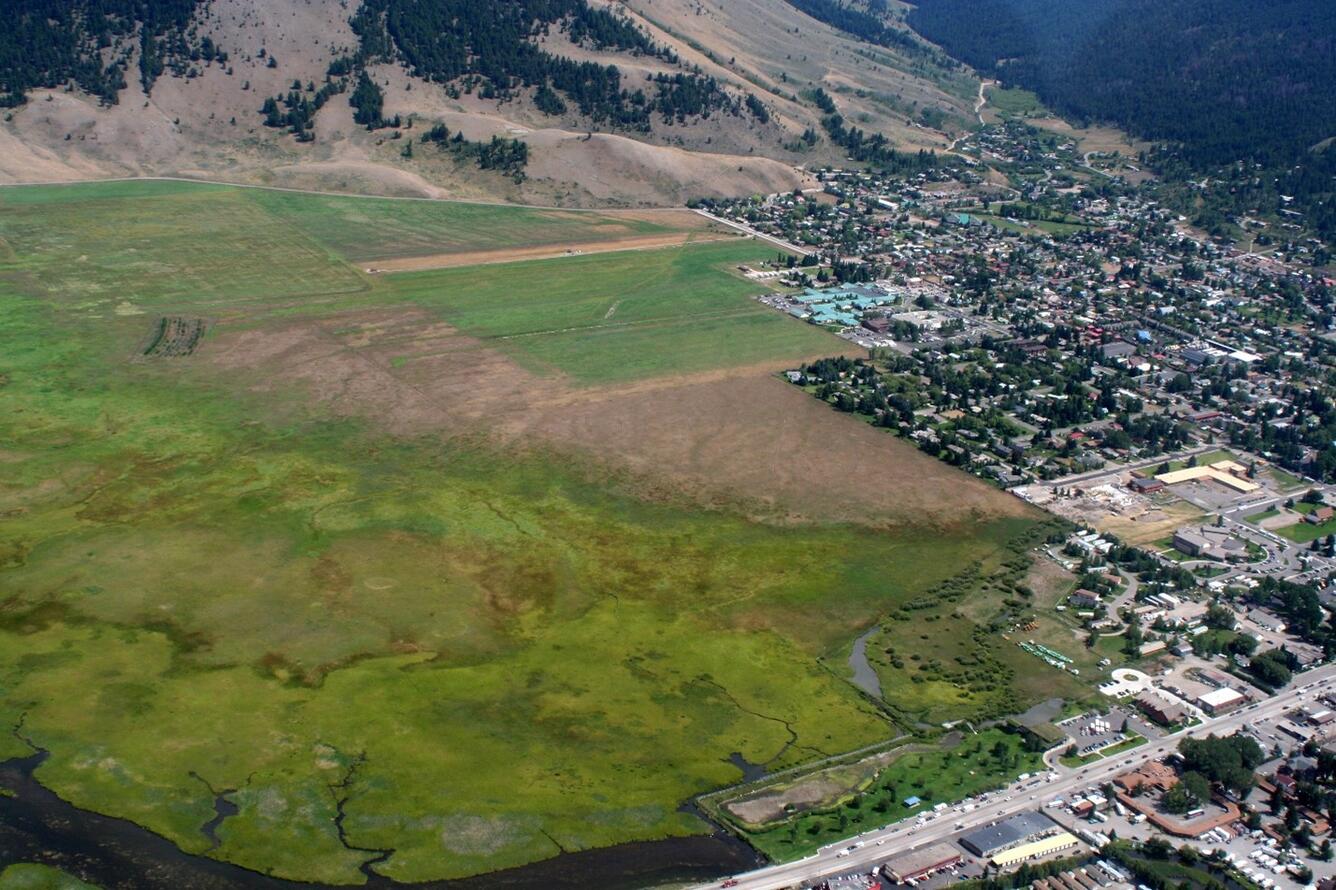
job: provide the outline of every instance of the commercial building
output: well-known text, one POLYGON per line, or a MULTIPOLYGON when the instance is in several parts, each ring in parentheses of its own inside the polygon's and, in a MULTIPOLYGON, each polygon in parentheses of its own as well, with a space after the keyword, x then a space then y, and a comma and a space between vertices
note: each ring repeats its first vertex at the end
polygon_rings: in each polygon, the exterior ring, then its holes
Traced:
POLYGON ((1132 793, 1138 788, 1166 791, 1178 784, 1178 778, 1174 770, 1163 762, 1153 761, 1144 764, 1137 768, 1116 776, 1113 781, 1116 787, 1125 792, 1132 793))
POLYGON ((1163 726, 1170 726, 1180 723, 1187 717, 1188 713, 1182 706, 1163 697, 1150 692, 1145 692, 1135 700, 1137 705, 1151 720, 1163 726))
POLYGON ((1201 695, 1197 698, 1197 702, 1202 709, 1212 716, 1216 716, 1228 713, 1247 703, 1248 699, 1242 693, 1230 688, 1217 688, 1201 695))
POLYGON ((1189 481, 1210 480, 1242 493, 1249 493, 1258 490, 1260 485, 1245 478, 1247 469, 1233 461, 1220 461, 1209 466, 1190 467, 1159 474, 1155 478, 1166 485, 1173 485, 1189 481))
POLYGON ((1210 526, 1203 526, 1175 530, 1172 541, 1175 550, 1190 556, 1221 560, 1237 560, 1246 559, 1248 554, 1245 542, 1221 528, 1210 526))
POLYGON ((991 859, 996 855, 1010 849, 1027 843, 1035 838, 1059 831, 1060 827, 1042 813, 1025 812, 969 833, 960 839, 961 845, 967 850, 984 859, 991 859))
POLYGON ((1006 868, 1029 860, 1041 858, 1077 846, 1079 840, 1069 832, 1064 831, 1060 833, 1028 842, 999 853, 990 858, 991 863, 998 868, 1006 868))
POLYGON ((903 883, 921 878, 961 862, 962 857, 957 849, 946 843, 939 843, 928 847, 894 856, 883 864, 882 871, 884 876, 899 883, 903 883))

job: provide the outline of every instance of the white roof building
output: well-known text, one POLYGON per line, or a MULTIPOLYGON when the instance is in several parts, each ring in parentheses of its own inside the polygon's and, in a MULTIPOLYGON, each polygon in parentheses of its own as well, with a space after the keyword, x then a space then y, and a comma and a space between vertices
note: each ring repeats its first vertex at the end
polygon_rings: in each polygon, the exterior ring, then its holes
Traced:
POLYGON ((1198 704, 1209 713, 1218 713, 1235 708, 1245 703, 1247 699, 1243 694, 1231 688, 1223 687, 1209 691, 1197 697, 1198 704))

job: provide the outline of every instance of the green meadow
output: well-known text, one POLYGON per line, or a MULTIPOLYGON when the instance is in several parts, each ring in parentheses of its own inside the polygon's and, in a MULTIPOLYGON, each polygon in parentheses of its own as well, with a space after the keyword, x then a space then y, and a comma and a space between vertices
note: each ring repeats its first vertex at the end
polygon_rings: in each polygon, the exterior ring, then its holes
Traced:
POLYGON ((390 275, 382 281, 396 302, 411 302, 440 315, 463 332, 481 337, 535 371, 563 373, 579 384, 592 384, 652 376, 696 372, 729 365, 745 365, 780 356, 804 356, 837 350, 840 343, 815 327, 794 321, 751 299, 769 288, 726 273, 739 264, 768 258, 773 251, 748 241, 707 243, 680 247, 390 275))
POLYGON ((35 863, 17 863, 5 867, 0 873, 0 890, 97 890, 93 886, 72 877, 53 867, 35 863))
MULTIPOLYGON (((244 389, 194 358, 141 360, 138 345, 160 314, 194 311, 247 330, 284 317, 404 303, 420 306, 534 364, 582 381, 705 369, 712 350, 756 334, 771 347, 731 346, 714 364, 757 360, 826 336, 777 314, 752 316, 749 285, 724 270, 758 248, 741 243, 372 278, 344 262, 351 222, 334 200, 173 182, 0 189, 0 721, 22 731, 0 737, 0 757, 49 750, 37 778, 77 806, 134 820, 190 851, 293 879, 358 885, 368 849, 393 849, 375 871, 405 881, 465 876, 596 846, 704 832, 708 826, 679 808, 691 796, 739 780, 729 755, 780 769, 898 735, 900 728, 827 665, 852 633, 944 586, 966 565, 973 585, 988 567, 1014 560, 1030 520, 886 529, 837 524, 767 525, 730 512, 650 500, 605 484, 594 471, 535 449, 510 454, 481 439, 394 438, 358 418, 326 416, 289 391, 244 389), (219 793, 239 808, 217 828, 218 847, 202 834, 219 793), (630 371, 609 357, 633 351, 636 337, 647 352, 630 371), (575 327, 570 342, 540 332, 575 327)), ((472 209, 496 228, 523 233, 528 211, 472 209)), ((368 226, 405 202, 368 202, 368 226)))
POLYGON ((470 251, 589 242, 672 232, 674 228, 645 220, 580 211, 555 210, 408 199, 371 199, 262 190, 249 197, 261 207, 353 262, 470 251))

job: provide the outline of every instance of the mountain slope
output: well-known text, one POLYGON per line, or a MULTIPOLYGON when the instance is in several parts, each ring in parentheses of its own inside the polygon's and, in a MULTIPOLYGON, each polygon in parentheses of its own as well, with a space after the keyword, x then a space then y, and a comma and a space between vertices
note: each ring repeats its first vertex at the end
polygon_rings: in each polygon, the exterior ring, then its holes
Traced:
POLYGON ((1145 137, 1183 141, 1194 156, 1208 162, 1288 157, 1336 134, 1336 6, 1324 0, 1280 0, 1261 4, 1244 0, 1113 0, 922 0, 908 19, 924 33, 980 69, 1036 90, 1057 110, 1077 118, 1112 120, 1145 137))
POLYGON ((0 90, 14 106, 0 129, 0 180, 25 181, 106 175, 179 174, 278 184, 573 204, 679 203, 690 197, 788 189, 805 184, 799 166, 828 163, 843 156, 820 132, 821 112, 805 94, 823 84, 846 115, 908 147, 942 147, 964 122, 974 83, 951 63, 933 66, 919 55, 871 45, 807 17, 782 0, 746 0, 713 6, 684 0, 608 3, 597 0, 435 0, 431 3, 375 0, 357 3, 239 0, 162 0, 164 6, 195 5, 191 16, 159 25, 158 0, 22 0, 34 8, 62 11, 43 26, 58 28, 67 51, 41 70, 5 67, 7 44, 0 40, 0 90), (476 151, 418 141, 437 123, 466 142, 518 139, 527 144, 528 164, 521 170, 477 170, 476 151), (68 10, 115 9, 105 26, 68 10), (155 57, 156 78, 143 75, 144 47, 155 57))
POLYGON ((1327 0, 1178 0, 1169 4, 1158 0, 918 0, 907 21, 924 35, 983 72, 1037 92, 1054 110, 1074 120, 1111 122, 1142 138, 1173 143, 1174 161, 1201 175, 1246 160, 1260 165, 1279 193, 1298 197, 1320 229, 1336 235, 1332 180, 1336 173, 1336 152, 1314 150, 1336 135, 1336 5, 1327 0))

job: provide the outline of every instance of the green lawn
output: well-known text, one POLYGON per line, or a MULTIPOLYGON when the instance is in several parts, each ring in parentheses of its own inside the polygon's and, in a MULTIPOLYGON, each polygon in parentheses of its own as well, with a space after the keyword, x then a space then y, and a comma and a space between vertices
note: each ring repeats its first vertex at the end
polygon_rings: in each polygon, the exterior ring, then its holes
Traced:
MULTIPOLYGON (((520 456, 465 437, 401 439, 313 404, 297 389, 248 387, 198 360, 133 361, 151 313, 189 310, 261 327, 281 315, 413 303, 459 319, 500 343, 531 316, 506 304, 531 299, 558 324, 595 316, 584 341, 503 347, 586 380, 702 367, 708 342, 726 348, 710 367, 834 340, 774 313, 753 317, 749 285, 722 272, 744 245, 614 255, 499 270, 500 285, 469 271, 371 282, 326 247, 241 190, 168 183, 0 189, 0 649, 0 720, 51 752, 37 778, 75 805, 137 821, 182 847, 294 880, 359 884, 365 857, 340 842, 334 788, 342 788, 345 837, 352 846, 395 848, 377 871, 402 882, 472 875, 573 850, 709 830, 680 806, 695 794, 739 780, 730 753, 777 769, 874 743, 900 731, 822 661, 858 631, 975 565, 966 590, 1025 548, 1032 520, 933 528, 762 524, 725 505, 713 510, 640 498, 603 482, 598 470, 532 447, 520 456), (597 315, 605 300, 620 299, 646 354, 636 356, 597 315), (215 815, 209 784, 237 804, 212 851, 200 828, 215 815), (601 337, 614 358, 579 357, 601 337), (763 350, 733 334, 759 330, 763 350)), ((0 756, 23 754, 23 742, 5 733, 0 756)))
MULTIPOLYGON (((1195 456, 1196 463, 1192 465, 1205 467, 1223 461, 1239 461, 1238 456, 1231 451, 1224 449, 1205 452, 1195 456)), ((1172 471, 1186 468, 1192 458, 1188 458, 1169 462, 1169 470, 1172 471)))
POLYGON ((1284 470, 1274 466, 1266 470, 1280 489, 1287 492, 1294 491, 1307 487, 1309 483, 1306 483, 1303 479, 1284 470))
POLYGON ((1135 733, 1129 732, 1127 738, 1107 748, 1082 756, 1077 757, 1063 756, 1059 758, 1062 764, 1069 767, 1083 766, 1114 756, 1121 754, 1147 743, 1148 739, 1135 733))
POLYGON ((978 214, 978 218, 990 223, 999 228, 1021 234, 1032 234, 1040 232, 1061 236, 1090 230, 1092 226, 1088 224, 1069 222, 1045 220, 1016 220, 1006 217, 988 214, 978 214))
POLYGON ((1267 519, 1280 515, 1280 511, 1275 508, 1270 508, 1260 512, 1246 516, 1246 520, 1255 524, 1259 523, 1267 519))
POLYGON ((415 303, 437 314, 464 332, 481 337, 537 371, 564 373, 582 385, 776 360, 780 362, 838 350, 842 342, 815 328, 755 302, 751 297, 770 289, 730 273, 737 264, 769 257, 774 251, 753 242, 728 242, 393 275, 382 278, 380 299, 415 303))
MULTIPOLYGON (((1336 518, 1317 525, 1302 521, 1289 526, 1273 529, 1275 533, 1300 544, 1307 544, 1319 538, 1324 538, 1329 535, 1336 534, 1336 518)), ((1296 510, 1300 507, 1309 505, 1296 505, 1296 510)))

